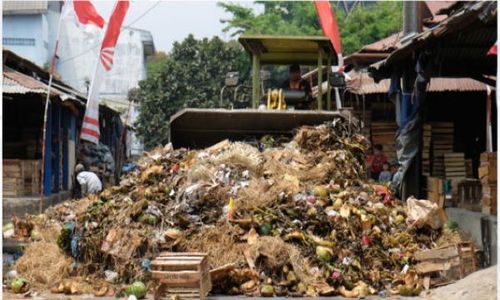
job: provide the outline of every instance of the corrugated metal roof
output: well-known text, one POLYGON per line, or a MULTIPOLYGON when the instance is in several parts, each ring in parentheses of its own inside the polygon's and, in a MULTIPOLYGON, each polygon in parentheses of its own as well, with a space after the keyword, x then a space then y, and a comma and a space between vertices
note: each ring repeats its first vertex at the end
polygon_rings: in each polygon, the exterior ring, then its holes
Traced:
POLYGON ((34 14, 43 13, 47 11, 48 5, 47 1, 3 1, 2 5, 3 15, 18 14, 34 14))
MULTIPOLYGON (((3 73, 3 93, 10 94, 20 94, 33 93, 46 94, 47 92, 48 86, 44 83, 32 77, 26 75, 4 66, 3 73)), ((57 89, 53 87, 51 89, 51 95, 60 95, 63 93, 57 89)))
POLYGON ((441 64, 437 70, 441 76, 464 76, 471 73, 491 75, 496 74, 497 56, 487 56, 488 49, 494 44, 497 39, 496 25, 497 9, 497 3, 492 1, 461 2, 462 7, 434 27, 415 36, 408 42, 391 53, 385 60, 373 65, 369 70, 373 76, 384 78, 388 77, 392 68, 397 67, 400 62, 410 58, 420 49, 424 48, 435 51, 434 58, 441 64))
POLYGON ((391 35, 390 36, 363 47, 359 52, 388 52, 392 51, 400 46, 400 41, 402 37, 402 32, 398 32, 391 35))
MULTIPOLYGON (((486 91, 486 85, 476 80, 468 78, 446 78, 439 77, 431 79, 427 92, 471 92, 486 91)), ((384 94, 388 92, 390 84, 390 79, 381 80, 379 83, 375 83, 374 79, 366 73, 350 72, 349 75, 352 79, 347 82, 348 91, 354 94, 378 94, 376 93, 384 94)))

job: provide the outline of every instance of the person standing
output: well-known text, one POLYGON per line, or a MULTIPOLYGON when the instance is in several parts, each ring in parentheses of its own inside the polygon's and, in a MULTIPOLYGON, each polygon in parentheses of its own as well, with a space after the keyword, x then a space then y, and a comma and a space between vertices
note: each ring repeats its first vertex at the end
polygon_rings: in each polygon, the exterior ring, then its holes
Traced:
POLYGON ((376 144, 373 148, 373 154, 368 156, 367 159, 368 166, 370 173, 371 178, 377 181, 382 170, 383 164, 387 162, 387 157, 384 155, 383 150, 383 146, 380 144, 376 144))
POLYGON ((85 171, 83 164, 77 164, 75 168, 76 179, 80 186, 82 198, 88 194, 92 194, 99 193, 102 189, 102 184, 100 180, 96 174, 89 171, 85 171))
POLYGON ((382 166, 382 170, 380 173, 378 180, 379 182, 384 183, 391 182, 393 174, 390 171, 390 167, 388 162, 384 162, 382 166))

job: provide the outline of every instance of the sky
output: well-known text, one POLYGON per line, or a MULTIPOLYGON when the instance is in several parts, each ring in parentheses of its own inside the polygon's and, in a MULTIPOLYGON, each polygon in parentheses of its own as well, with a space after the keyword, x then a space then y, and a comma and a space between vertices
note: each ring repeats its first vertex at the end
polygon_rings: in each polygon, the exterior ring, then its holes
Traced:
MULTIPOLYGON (((230 39, 230 34, 221 32, 225 25, 220 22, 220 20, 231 16, 225 13, 223 9, 217 6, 217 1, 140 1, 134 0, 131 4, 124 22, 126 26, 132 23, 131 27, 147 30, 152 33, 155 45, 157 51, 163 51, 168 52, 172 47, 173 42, 177 41, 181 41, 191 32, 196 38, 211 37, 216 35, 225 40, 230 39)), ((92 1, 95 7, 105 20, 108 20, 114 6, 115 1, 92 1)), ((254 4, 250 1, 241 1, 240 4, 254 8, 254 4)))

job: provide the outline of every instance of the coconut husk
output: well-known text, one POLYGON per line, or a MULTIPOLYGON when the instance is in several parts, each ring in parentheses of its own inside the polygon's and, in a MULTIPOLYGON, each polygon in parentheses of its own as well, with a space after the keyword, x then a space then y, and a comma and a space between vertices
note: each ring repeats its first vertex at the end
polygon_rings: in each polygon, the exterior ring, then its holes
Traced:
POLYGON ((300 190, 300 185, 297 179, 293 175, 285 174, 282 177, 283 180, 274 181, 258 180, 253 180, 248 187, 245 187, 240 190, 238 194, 238 198, 236 203, 237 209, 243 209, 243 210, 261 206, 267 206, 277 201, 280 194, 289 195, 296 193, 300 190))
POLYGON ((16 271, 22 276, 28 279, 32 284, 46 287, 50 287, 55 283, 69 277, 70 267, 72 263, 72 259, 66 256, 55 243, 41 242, 36 242, 28 245, 23 254, 16 263, 15 266, 16 271))
POLYGON ((33 216, 28 218, 34 226, 33 230, 37 231, 39 235, 39 241, 42 241, 50 243, 56 243, 60 233, 62 227, 59 223, 54 221, 47 218, 43 215, 33 216))
POLYGON ((188 239, 181 240, 180 246, 185 251, 200 252, 204 252, 208 253, 210 266, 212 268, 217 268, 225 265, 229 262, 237 264, 244 263, 245 259, 243 255, 243 250, 247 245, 244 243, 238 243, 236 240, 236 228, 226 223, 219 224, 214 227, 207 227, 198 234, 188 239))
POLYGON ((232 143, 221 153, 211 158, 211 161, 216 164, 229 164, 242 167, 249 170, 254 174, 259 174, 264 161, 262 155, 256 148, 244 143, 236 142, 237 143, 232 143))

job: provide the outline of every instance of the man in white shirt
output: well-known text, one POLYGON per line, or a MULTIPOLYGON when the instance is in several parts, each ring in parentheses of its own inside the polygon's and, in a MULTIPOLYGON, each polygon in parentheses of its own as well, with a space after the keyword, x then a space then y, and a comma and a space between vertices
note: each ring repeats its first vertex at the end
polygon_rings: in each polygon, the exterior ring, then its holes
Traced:
POLYGON ((84 170, 84 166, 81 164, 77 164, 75 168, 75 172, 77 175, 77 180, 80 185, 81 189, 81 195, 84 196, 88 194, 92 194, 100 192, 102 189, 102 184, 100 180, 96 174, 92 172, 86 171, 84 170))

